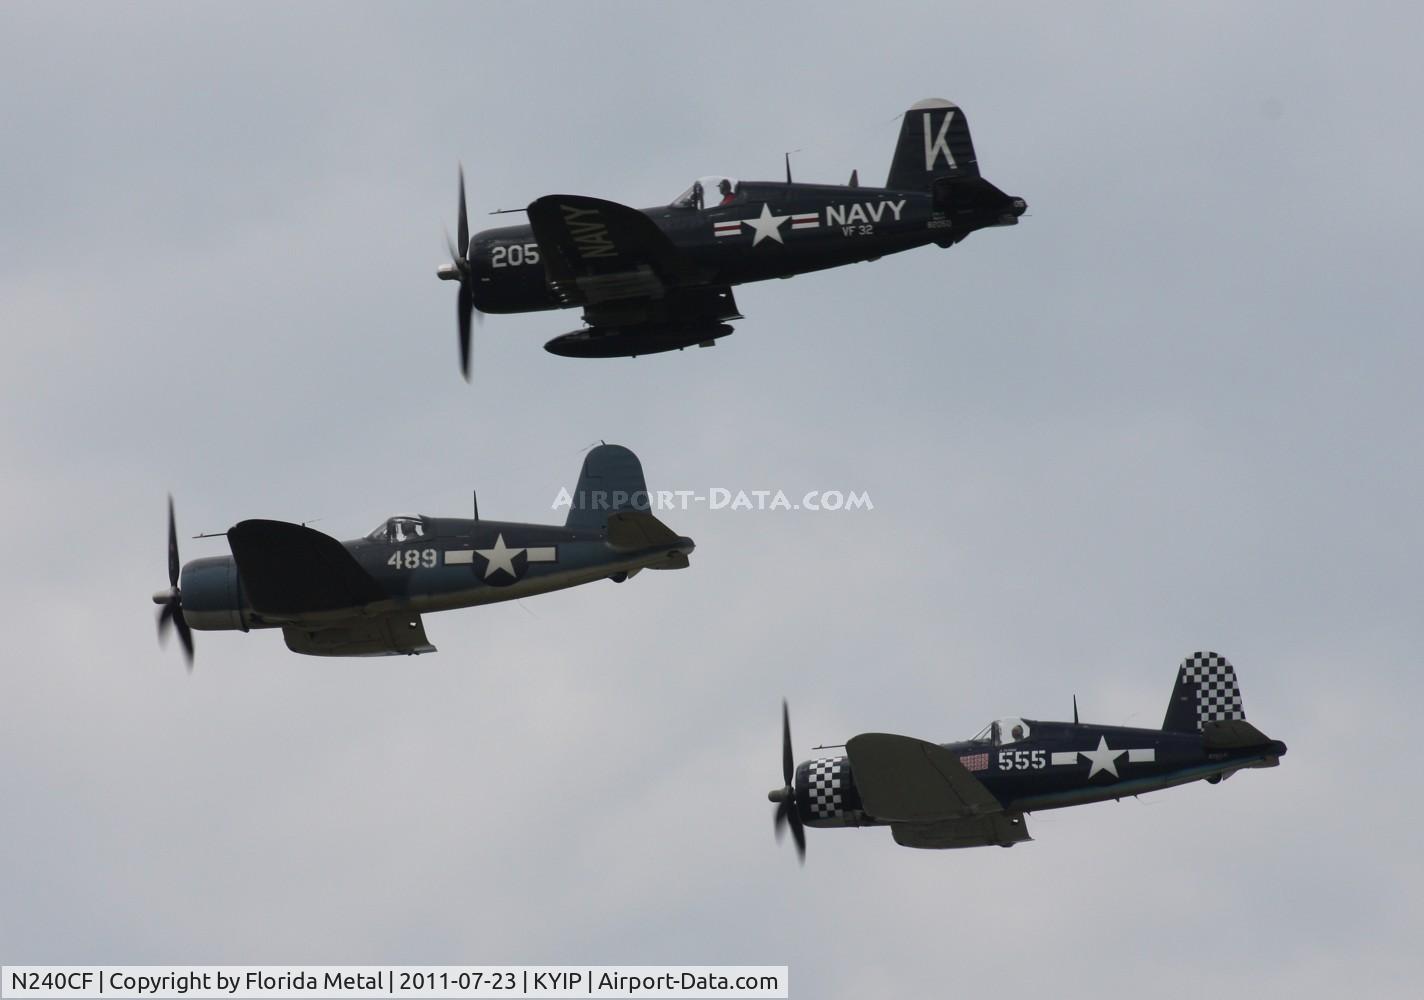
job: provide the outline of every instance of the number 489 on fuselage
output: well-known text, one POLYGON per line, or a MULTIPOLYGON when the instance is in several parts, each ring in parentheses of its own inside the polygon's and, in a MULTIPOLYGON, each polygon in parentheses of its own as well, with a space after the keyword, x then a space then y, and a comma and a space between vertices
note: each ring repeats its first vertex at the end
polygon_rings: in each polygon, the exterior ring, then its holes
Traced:
POLYGON ((936 99, 919 102, 906 112, 885 188, 861 187, 854 172, 848 185, 802 184, 787 182, 736 181, 725 177, 701 178, 670 204, 640 210, 602 199, 573 195, 546 195, 527 206, 529 224, 489 229, 469 237, 462 175, 460 189, 459 241, 452 249, 453 262, 438 269, 439 278, 460 281, 458 312, 462 368, 468 377, 471 313, 513 313, 581 307, 586 327, 549 340, 546 350, 571 357, 633 356, 710 343, 732 331, 729 321, 741 318, 730 289, 734 285, 832 268, 930 244, 948 248, 981 228, 1016 224, 1027 206, 981 177, 965 114, 954 103, 936 99))

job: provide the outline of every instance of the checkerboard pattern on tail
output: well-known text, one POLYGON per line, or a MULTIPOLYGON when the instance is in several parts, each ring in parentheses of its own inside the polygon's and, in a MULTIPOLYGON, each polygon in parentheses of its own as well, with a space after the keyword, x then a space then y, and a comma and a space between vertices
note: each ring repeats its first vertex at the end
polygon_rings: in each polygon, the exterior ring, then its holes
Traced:
POLYGON ((1226 658, 1214 652, 1198 651, 1185 658, 1180 666, 1176 684, 1163 726, 1164 731, 1201 731, 1208 722, 1245 719, 1242 698, 1233 666, 1226 658))
POLYGON ((834 819, 842 813, 843 793, 845 786, 846 756, 835 758, 823 758, 811 762, 808 772, 808 799, 811 816, 815 819, 834 819))
POLYGON ((1212 652, 1197 652, 1183 663, 1186 678, 1197 683, 1197 711, 1199 727, 1208 722, 1245 718, 1240 692, 1233 667, 1224 657, 1212 652))

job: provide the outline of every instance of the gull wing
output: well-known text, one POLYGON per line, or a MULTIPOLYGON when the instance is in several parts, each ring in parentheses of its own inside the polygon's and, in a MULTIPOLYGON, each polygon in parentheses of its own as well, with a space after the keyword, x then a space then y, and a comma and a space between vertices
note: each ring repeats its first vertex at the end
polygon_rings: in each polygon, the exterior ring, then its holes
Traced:
POLYGON ((916 823, 962 819, 1002 812, 1002 804, 960 762, 955 754, 935 744, 904 736, 871 732, 853 737, 846 746, 855 782, 866 813, 882 821, 916 823))
POLYGON ((338 540, 302 525, 272 520, 245 520, 229 529, 227 536, 246 596, 255 611, 277 617, 360 607, 389 595, 338 540))
POLYGON ((554 194, 538 198, 526 209, 552 288, 568 304, 586 304, 625 299, 663 297, 669 289, 696 279, 697 268, 644 212, 615 202, 583 196, 554 194))

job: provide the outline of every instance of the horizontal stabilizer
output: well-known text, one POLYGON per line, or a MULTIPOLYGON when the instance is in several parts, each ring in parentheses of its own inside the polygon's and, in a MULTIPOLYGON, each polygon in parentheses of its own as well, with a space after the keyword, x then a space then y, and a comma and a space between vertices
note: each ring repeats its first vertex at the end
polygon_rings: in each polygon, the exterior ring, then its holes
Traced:
POLYGON ((905 736, 872 733, 853 736, 846 747, 855 781, 865 812, 878 820, 917 823, 966 818, 1002 811, 1002 805, 961 763, 955 754, 937 745, 905 736))
POLYGON ((929 849, 947 849, 986 846, 1011 846, 1016 843, 1032 840, 1023 817, 1004 814, 992 814, 970 818, 930 823, 895 823, 891 825, 892 837, 901 846, 929 849))
POLYGON ((613 513, 608 518, 608 543, 616 549, 641 549, 664 545, 676 545, 683 541, 680 537, 648 511, 631 510, 613 513))
POLYGON ((1206 749, 1236 749, 1269 745, 1272 740, 1250 723, 1242 720, 1225 720, 1205 723, 1202 730, 1203 744, 1206 749))
POLYGON ((1015 225, 1027 207, 1023 199, 1009 196, 990 182, 980 177, 964 177, 946 176, 934 180, 932 187, 932 199, 935 210, 946 215, 951 225, 951 232, 961 239, 974 229, 989 225, 1015 225))
POLYGON ((229 529, 227 536, 248 602, 259 613, 281 616, 360 607, 388 596, 381 586, 336 539, 303 525, 271 520, 245 520, 229 529))
POLYGON ((660 562, 647 563, 646 568, 656 570, 681 569, 690 566, 688 555, 695 546, 690 538, 678 535, 648 511, 620 511, 609 516, 607 530, 608 543, 615 549, 632 552, 660 548, 665 548, 664 559, 660 562))

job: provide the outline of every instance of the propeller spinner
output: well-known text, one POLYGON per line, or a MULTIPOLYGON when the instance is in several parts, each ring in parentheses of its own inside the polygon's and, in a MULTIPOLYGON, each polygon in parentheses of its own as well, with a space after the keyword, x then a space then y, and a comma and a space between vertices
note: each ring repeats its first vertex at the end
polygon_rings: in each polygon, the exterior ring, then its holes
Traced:
POLYGON ((789 824, 796 846, 799 860, 804 863, 806 844, 804 829, 795 796, 795 766, 789 724, 789 708, 783 699, 783 729, 782 756, 784 786, 768 793, 768 799, 777 804, 774 821, 774 828, 779 841, 785 827, 789 824))
POLYGON ((191 630, 183 614, 181 592, 178 585, 181 566, 177 544, 173 502, 170 494, 168 501, 168 566, 169 590, 155 592, 153 602, 161 606, 157 620, 158 632, 160 641, 166 639, 169 628, 176 630, 184 650, 187 667, 191 672, 194 655, 194 646, 191 630))

